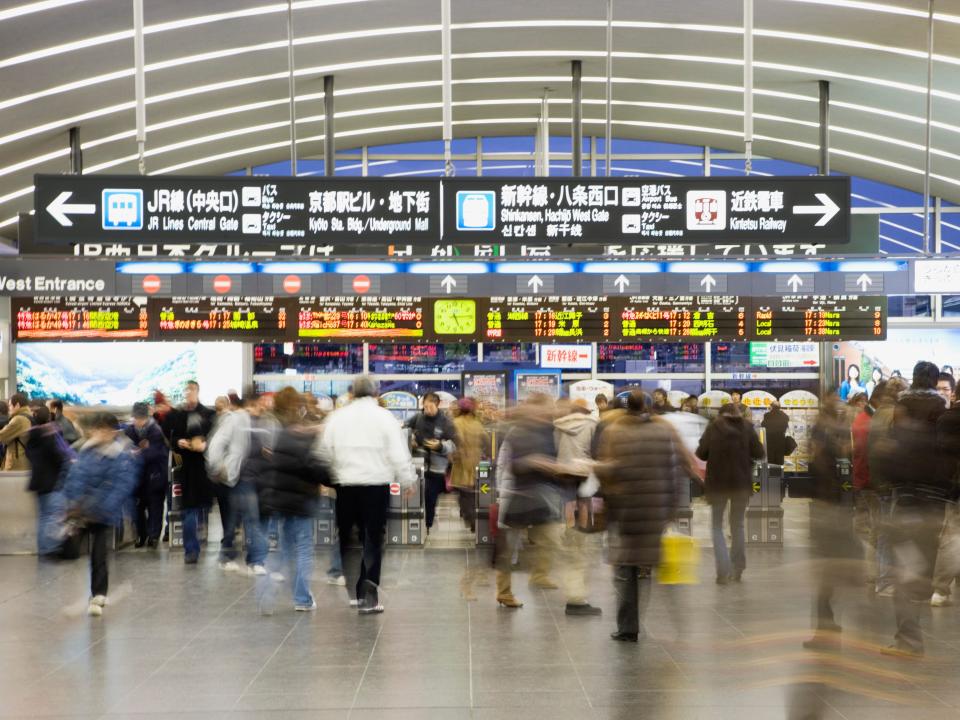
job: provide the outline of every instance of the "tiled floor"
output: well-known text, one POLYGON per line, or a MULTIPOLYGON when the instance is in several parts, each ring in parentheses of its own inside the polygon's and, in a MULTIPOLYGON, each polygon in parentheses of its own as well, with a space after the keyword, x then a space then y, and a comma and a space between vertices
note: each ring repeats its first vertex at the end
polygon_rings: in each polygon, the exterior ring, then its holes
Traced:
MULTIPOLYGON (((84 563, 47 564, 30 557, 0 557, 0 718, 242 718, 388 720, 602 719, 663 718, 671 720, 814 718, 845 720, 940 720, 960 714, 960 617, 954 607, 923 611, 929 658, 911 662, 880 657, 878 650, 892 635, 892 603, 869 595, 861 584, 846 588, 841 599, 844 642, 840 652, 814 653, 801 648, 808 635, 811 566, 805 547, 790 544, 786 549, 751 549, 744 583, 720 588, 712 582, 713 562, 705 548, 700 586, 655 588, 645 622, 650 638, 636 646, 611 642, 614 608, 609 568, 597 559, 592 575, 591 600, 605 609, 603 618, 567 618, 559 591, 531 591, 522 573, 514 579, 515 591, 527 604, 516 612, 496 607, 493 586, 480 587, 478 601, 469 604, 459 597, 458 582, 467 561, 484 563, 484 557, 465 549, 390 550, 384 580, 385 615, 361 618, 349 609, 342 589, 323 584, 323 558, 314 583, 319 609, 315 614, 294 613, 285 593, 275 615, 263 617, 257 613, 255 581, 217 570, 215 553, 208 552, 197 567, 185 567, 177 554, 134 551, 117 554, 111 566, 111 604, 99 620, 85 616, 87 569, 84 563)), ((794 505, 787 514, 796 528, 804 507, 794 505)))

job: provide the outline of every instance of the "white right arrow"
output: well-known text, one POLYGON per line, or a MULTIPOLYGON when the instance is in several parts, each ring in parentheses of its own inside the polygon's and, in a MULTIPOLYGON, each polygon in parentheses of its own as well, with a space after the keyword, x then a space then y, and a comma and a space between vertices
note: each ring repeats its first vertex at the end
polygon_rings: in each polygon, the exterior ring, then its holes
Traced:
POLYGON ((81 214, 88 215, 96 213, 96 204, 68 204, 67 201, 72 195, 72 191, 64 191, 59 194, 46 208, 52 217, 63 227, 69 227, 74 224, 68 216, 70 214, 81 214))
POLYGON ((800 287, 804 284, 802 279, 798 274, 793 274, 787 281, 787 285, 791 288, 792 292, 796 293, 800 287))
POLYGON ((840 208, 826 193, 815 193, 815 197, 821 202, 821 205, 793 206, 793 214, 821 214, 820 219, 814 224, 817 228, 825 225, 839 212, 840 208))
POLYGON ((529 279, 527 284, 531 287, 534 293, 538 292, 540 287, 543 285, 543 281, 538 275, 534 275, 529 279))
POLYGON ((700 281, 701 286, 703 286, 708 293, 711 291, 712 287, 716 286, 717 282, 709 273, 700 281))
POLYGON ((440 285, 446 290, 447 294, 451 294, 453 289, 458 285, 454 277, 448 274, 441 280, 440 285))
POLYGON ((623 293, 625 288, 629 286, 630 282, 628 278, 625 275, 621 274, 614 280, 614 284, 618 289, 620 293, 623 293))
POLYGON ((856 284, 861 287, 861 291, 866 292, 867 288, 873 284, 872 280, 865 272, 856 280, 856 284))

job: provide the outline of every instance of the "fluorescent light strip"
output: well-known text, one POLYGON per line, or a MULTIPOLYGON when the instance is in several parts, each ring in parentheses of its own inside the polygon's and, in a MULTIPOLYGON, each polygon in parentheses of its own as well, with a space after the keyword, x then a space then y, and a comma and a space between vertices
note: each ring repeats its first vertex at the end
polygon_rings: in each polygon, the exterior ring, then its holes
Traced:
POLYGON ((414 262, 407 265, 407 272, 413 274, 487 274, 490 270, 487 264, 479 262, 414 262))
POLYGON ((821 263, 816 262, 788 261, 772 261, 760 263, 758 266, 755 266, 760 273, 794 273, 805 272, 803 273, 819 272, 823 269, 821 263))
POLYGON ((586 262, 582 267, 582 272, 589 274, 653 274, 662 272, 662 264, 655 262, 623 262, 612 261, 608 262, 586 262))
MULTIPOLYGON (((875 12, 910 16, 927 19, 928 15, 926 11, 881 3, 862 0, 780 0, 784 2, 790 2, 823 5, 846 9, 865 10, 875 12)), ((934 18, 944 22, 960 24, 960 16, 934 12, 934 18)))
POLYGON ((379 275, 388 274, 394 274, 398 272, 398 265, 386 262, 342 262, 334 264, 333 272, 339 274, 375 274, 379 275))
POLYGON ((189 265, 189 272, 195 274, 250 274, 256 271, 252 263, 218 262, 197 262, 189 265))
POLYGON ((176 262, 125 262, 116 264, 116 271, 122 274, 156 274, 160 275, 169 274, 178 274, 184 272, 184 264, 176 262))
POLYGON ((567 274, 575 272, 573 263, 550 262, 501 262, 495 264, 495 272, 499 274, 567 274))
POLYGON ((837 264, 837 270, 843 272, 895 272, 901 269, 901 264, 894 261, 844 261, 837 264))
POLYGON ((749 267, 747 263, 743 262, 732 262, 725 261, 721 262, 675 262, 667 263, 667 273, 715 273, 724 274, 749 272, 749 267))
POLYGON ((322 274, 325 268, 323 263, 315 262, 272 262, 260 264, 260 272, 267 274, 298 274, 303 275, 322 274))
POLYGON ((58 8, 87 1, 88 0, 42 0, 39 2, 30 3, 11 8, 7 10, 0 11, 0 22, 6 21, 14 18, 58 8))

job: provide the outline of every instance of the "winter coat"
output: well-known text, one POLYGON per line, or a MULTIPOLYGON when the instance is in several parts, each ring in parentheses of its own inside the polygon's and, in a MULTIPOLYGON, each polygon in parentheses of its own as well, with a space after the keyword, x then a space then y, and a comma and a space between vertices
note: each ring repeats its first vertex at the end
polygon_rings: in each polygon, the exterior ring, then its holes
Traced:
POLYGON ((588 413, 574 412, 557 419, 554 424, 555 431, 554 435, 557 452, 557 461, 566 468, 567 473, 572 476, 585 477, 589 476, 593 465, 591 454, 593 440, 598 424, 598 420, 588 413))
POLYGON ((901 395, 895 407, 892 429, 892 437, 896 443, 892 458, 891 479, 898 496, 898 503, 908 498, 923 504, 931 503, 940 504, 952 496, 953 479, 944 476, 940 452, 937 441, 937 423, 947 409, 942 397, 933 390, 918 390, 910 389, 901 395))
POLYGON ((894 404, 884 404, 874 412, 869 428, 867 446, 867 456, 871 490, 885 495, 890 492, 892 485, 891 473, 896 451, 896 444, 892 434, 892 428, 894 413, 894 404))
POLYGON ((413 485, 416 477, 403 430, 389 411, 380 407, 373 397, 365 397, 356 400, 330 414, 314 451, 330 470, 337 484, 354 486, 365 485, 387 485, 396 481, 403 486, 413 485))
POLYGON ((260 512, 265 515, 274 515, 310 517, 314 515, 321 484, 331 485, 331 479, 322 463, 310 452, 316 440, 316 433, 300 428, 288 427, 282 429, 276 437, 267 471, 262 475, 258 484, 260 512))
POLYGON ((438 412, 435 416, 428 416, 423 412, 419 412, 404 425, 409 431, 414 453, 425 458, 425 471, 436 474, 445 474, 449 465, 449 457, 455 450, 455 427, 449 416, 442 412, 438 412), (422 444, 427 440, 432 439, 439 440, 441 444, 439 450, 429 450, 422 444))
POLYGON ((646 414, 631 414, 624 416, 606 430, 596 470, 605 500, 608 518, 608 562, 613 565, 640 566, 653 566, 659 563, 661 536, 666 526, 676 515, 683 485, 689 481, 682 457, 682 444, 672 427, 664 421, 646 414))
POLYGON ((869 439, 872 414, 866 410, 862 410, 855 418, 852 425, 851 432, 853 443, 853 485, 858 490, 870 488, 869 449, 869 439))
POLYGON ((786 437, 789 426, 789 417, 782 409, 773 408, 764 415, 760 426, 765 429, 767 458, 769 463, 783 466, 786 454, 786 437))
POLYGON ((30 431, 26 445, 26 454, 31 466, 31 474, 28 490, 41 495, 52 492, 60 486, 73 458, 72 451, 60 434, 59 428, 54 422, 35 426, 30 431))
POLYGON ((133 494, 140 471, 141 460, 134 454, 129 438, 119 433, 111 442, 95 445, 88 441, 82 445, 77 461, 71 465, 66 477, 63 490, 69 514, 77 515, 86 522, 117 526, 122 525, 124 505, 133 494))
POLYGON ((752 491, 752 460, 764 458, 764 449, 752 425, 742 416, 719 415, 710 423, 702 436, 695 455, 707 463, 705 491, 709 501, 722 500, 731 495, 748 496, 752 491))
POLYGON ((829 406, 822 410, 812 429, 810 438, 811 450, 811 460, 810 467, 814 480, 813 498, 823 502, 837 504, 842 500, 844 491, 843 480, 838 472, 838 461, 852 459, 850 430, 845 420, 842 410, 834 414, 829 406))
POLYGON ((71 445, 80 439, 80 434, 72 421, 62 414, 60 414, 54 421, 59 427, 64 440, 71 445))
POLYGON ((164 427, 169 430, 171 451, 181 458, 181 465, 176 475, 181 483, 183 507, 187 509, 206 508, 211 502, 213 489, 207 471, 203 453, 177 446, 181 439, 189 440, 195 437, 206 437, 210 431, 214 411, 199 404, 191 410, 180 408, 170 412, 164 420, 164 427))
POLYGON ((501 523, 509 527, 521 528, 561 521, 564 498, 556 477, 530 463, 530 459, 538 456, 556 460, 553 426, 549 420, 537 417, 520 417, 507 434, 498 459, 498 479, 506 475, 511 479, 506 484, 500 483, 497 488, 501 499, 501 523))
POLYGON ((464 414, 454 418, 453 422, 456 434, 456 449, 452 457, 450 481, 453 487, 473 491, 476 483, 476 469, 483 457, 488 441, 487 433, 482 423, 473 414, 464 414))
POLYGON ((937 431, 938 445, 943 466, 942 475, 945 481, 951 483, 953 491, 951 499, 957 501, 958 485, 960 481, 960 405, 946 411, 937 421, 937 431))
POLYGON ((7 471, 22 471, 30 469, 30 465, 26 452, 26 445, 32 426, 32 415, 28 407, 20 407, 0 432, 0 444, 4 445, 6 450, 2 470, 7 471))
POLYGON ((138 492, 145 493, 157 493, 165 490, 168 482, 169 456, 169 449, 160 427, 153 419, 149 419, 143 428, 138 428, 133 422, 123 427, 123 432, 133 445, 141 461, 141 465, 137 488, 138 492), (139 448, 140 442, 146 440, 149 446, 145 448, 139 448))

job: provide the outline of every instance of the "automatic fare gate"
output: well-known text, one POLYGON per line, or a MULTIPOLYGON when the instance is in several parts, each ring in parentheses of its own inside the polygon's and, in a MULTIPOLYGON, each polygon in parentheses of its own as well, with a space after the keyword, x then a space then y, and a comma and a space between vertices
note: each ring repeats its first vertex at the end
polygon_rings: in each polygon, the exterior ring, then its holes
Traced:
MULTIPOLYGON (((492 461, 481 461, 477 468, 475 502, 475 525, 476 545, 481 546, 493 545, 495 541, 496 528, 491 525, 491 507, 495 502, 496 489, 495 480, 495 471, 492 461)), ((495 515, 492 522, 498 521, 495 515)))
POLYGON ((782 507, 783 467, 779 465, 769 464, 765 460, 753 462, 752 494, 746 512, 746 539, 748 544, 764 544, 783 545, 783 525, 784 511, 782 507))

